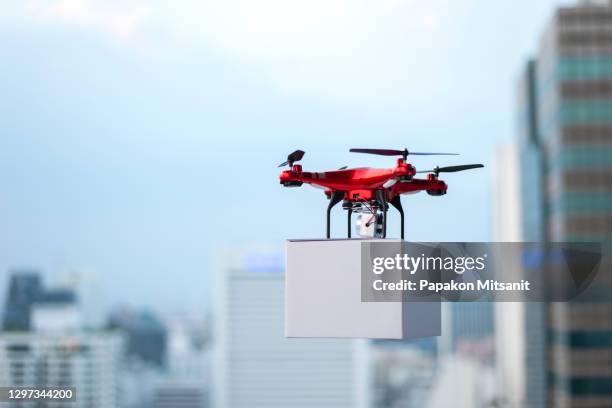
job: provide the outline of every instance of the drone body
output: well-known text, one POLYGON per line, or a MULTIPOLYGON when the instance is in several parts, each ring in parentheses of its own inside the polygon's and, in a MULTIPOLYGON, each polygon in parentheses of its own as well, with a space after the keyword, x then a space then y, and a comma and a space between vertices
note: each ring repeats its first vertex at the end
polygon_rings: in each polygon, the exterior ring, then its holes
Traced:
POLYGON ((368 149, 351 149, 351 152, 403 157, 398 158, 395 167, 384 169, 366 168, 346 168, 323 172, 304 172, 301 165, 295 163, 303 158, 304 152, 299 149, 288 156, 287 161, 278 167, 289 165, 290 169, 280 173, 280 183, 286 187, 299 187, 305 183, 324 189, 326 195, 330 200, 327 211, 327 238, 330 238, 330 217, 331 209, 342 200, 344 209, 348 211, 348 237, 351 238, 351 216, 353 212, 360 214, 358 226, 360 236, 369 237, 386 238, 388 204, 392 205, 399 211, 401 218, 401 238, 404 239, 404 216, 400 195, 424 191, 433 196, 440 196, 447 193, 447 184, 437 178, 440 172, 455 172, 484 166, 479 164, 444 167, 426 171, 417 172, 416 168, 406 161, 408 155, 447 155, 451 153, 413 153, 406 150, 368 149), (429 173, 425 179, 415 179, 416 173, 429 173))

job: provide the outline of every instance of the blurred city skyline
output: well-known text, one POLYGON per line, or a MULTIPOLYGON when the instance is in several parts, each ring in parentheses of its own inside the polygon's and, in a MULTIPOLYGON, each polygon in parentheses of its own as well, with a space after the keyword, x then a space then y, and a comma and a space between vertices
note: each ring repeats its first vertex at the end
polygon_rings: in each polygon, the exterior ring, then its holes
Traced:
MULTIPOLYGON (((612 406, 612 310, 606 272, 589 281, 593 293, 564 302, 443 302, 438 321, 410 303, 382 311, 373 303, 361 302, 354 283, 333 287, 356 267, 335 245, 356 245, 346 240, 328 242, 334 257, 301 241, 303 252, 282 249, 286 238, 322 238, 327 203, 321 190, 309 188, 283 189, 278 183, 278 164, 296 147, 306 151, 303 168, 317 171, 349 166, 391 167, 394 159, 350 154, 349 147, 375 147, 462 153, 457 157, 415 157, 411 162, 420 170, 446 164, 484 163, 485 169, 443 177, 450 187, 445 197, 405 196, 406 238, 410 241, 600 242, 605 245, 611 240, 612 1, 486 3, 481 0, 322 2, 243 1, 28 0, 6 4, 0 22, 0 70, 0 252, 0 340, 0 385, 73 386, 78 392, 77 405, 107 407, 256 407, 307 405, 331 407, 563 407, 612 406), (438 326, 440 336, 411 339, 407 327, 438 326), (318 283, 334 274, 325 287, 318 283)), ((534 265, 527 250, 507 265, 533 281, 536 268, 555 281, 550 293, 556 293, 562 266, 578 265, 555 251, 542 252, 534 265)), ((345 237, 346 219, 334 210, 332 237, 345 237)), ((389 238, 399 236, 398 216, 393 210, 389 238)), ((602 272, 612 270, 606 254, 597 264, 602 272)))
MULTIPOLYGON (((55 278, 74 270, 95 276, 105 305, 130 304, 181 310, 209 308, 213 275, 221 253, 228 246, 267 245, 281 249, 285 238, 323 236, 325 199, 318 189, 284 190, 277 184, 278 165, 295 147, 307 151, 303 167, 323 170, 344 166, 390 166, 393 161, 348 154, 349 147, 406 147, 416 150, 449 150, 463 154, 459 158, 414 159, 420 169, 445 164, 481 162, 488 166, 480 173, 447 177, 450 194, 440 199, 420 195, 407 198, 407 238, 416 241, 490 241, 491 162, 496 144, 514 135, 514 84, 556 5, 569 2, 515 2, 453 1, 309 2, 294 8, 283 2, 181 3, 65 0, 56 2, 10 2, 0 20, 0 54, 7 63, 0 65, 0 87, 5 95, 0 102, 0 218, 0 269, 5 273, 16 267, 31 267, 55 278), (435 217, 440 228, 433 227, 428 217, 435 217)), ((0 301, 6 294, 6 281, 0 280, 0 301)), ((336 235, 342 233, 343 223, 337 223, 336 235)))

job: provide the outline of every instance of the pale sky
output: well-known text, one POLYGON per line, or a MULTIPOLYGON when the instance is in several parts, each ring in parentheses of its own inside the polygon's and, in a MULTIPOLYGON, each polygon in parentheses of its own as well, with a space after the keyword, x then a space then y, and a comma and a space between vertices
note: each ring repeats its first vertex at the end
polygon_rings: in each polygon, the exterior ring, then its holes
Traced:
MULTIPOLYGON (((309 188, 285 190, 278 185, 278 165, 295 148, 305 149, 304 169, 320 171, 344 166, 393 166, 393 160, 347 153, 351 146, 461 152, 458 158, 414 158, 416 167, 483 162, 486 170, 448 175, 449 195, 439 198, 420 195, 405 198, 407 238, 416 241, 489 241, 493 150, 499 142, 513 138, 515 80, 527 57, 535 51, 544 25, 553 12, 555 1, 413 0, 356 1, 312 0, 305 2, 274 0, 189 1, 99 0, 5 0, 0 18, 0 263, 2 274, 16 266, 38 267, 54 279, 75 268, 96 276, 105 305, 125 303, 179 310, 201 309, 210 303, 212 279, 222 248, 265 244, 282 249, 284 239, 323 236, 326 201, 321 191, 309 188)), ((344 214, 336 210, 336 235, 344 234, 344 214)), ((5 293, 5 279, 0 280, 0 289, 5 293)))

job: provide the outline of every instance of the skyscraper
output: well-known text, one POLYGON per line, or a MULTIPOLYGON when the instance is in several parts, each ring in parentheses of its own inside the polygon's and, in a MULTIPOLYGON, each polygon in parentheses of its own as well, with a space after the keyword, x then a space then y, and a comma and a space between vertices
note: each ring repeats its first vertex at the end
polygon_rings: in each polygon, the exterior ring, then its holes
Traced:
POLYGON ((167 329, 158 317, 151 311, 136 312, 129 310, 119 310, 111 315, 109 319, 108 325, 110 329, 118 330, 125 334, 126 340, 126 353, 145 362, 158 366, 165 366, 165 361, 167 334, 167 329))
POLYGON ((3 326, 4 330, 18 331, 25 331, 30 329, 30 318, 32 305, 39 297, 42 290, 40 276, 39 272, 28 270, 14 271, 11 275, 6 304, 4 311, 3 322, 3 326))
POLYGON ((28 270, 17 270, 11 274, 3 324, 4 330, 11 331, 47 330, 55 327, 57 330, 76 329, 80 328, 80 318, 76 293, 72 288, 55 288, 51 289, 44 287, 39 272, 28 270))
MULTIPOLYGON (((542 240, 538 232, 541 221, 541 213, 537 208, 542 205, 538 151, 534 146, 534 141, 528 137, 532 132, 534 121, 531 108, 533 97, 530 93, 534 64, 530 62, 521 76, 519 90, 519 106, 523 108, 519 117, 519 141, 498 150, 496 160, 496 179, 494 195, 494 242, 529 242, 542 240)), ((495 306, 495 325, 497 380, 498 395, 511 407, 541 408, 546 406, 547 397, 546 334, 545 303, 497 302, 495 306)))
POLYGON ((252 253, 233 256, 233 262, 220 270, 216 326, 214 342, 216 366, 213 371, 215 407, 221 408, 314 406, 329 407, 353 407, 368 406, 369 400, 366 390, 365 363, 360 347, 365 347, 365 342, 360 340, 334 339, 310 339, 284 338, 284 266, 282 256, 275 257, 252 253))
MULTIPOLYGON (((540 242, 547 239, 544 214, 545 199, 544 188, 544 167, 542 143, 538 136, 539 127, 536 60, 530 59, 519 76, 517 96, 518 113, 517 118, 517 140, 512 149, 500 152, 499 161, 498 182, 502 187, 498 193, 497 224, 504 223, 496 230, 496 240, 512 242, 540 242)), ((505 372, 503 379, 507 398, 516 405, 536 408, 548 406, 548 401, 547 332, 547 305, 543 303, 531 302, 519 304, 498 303, 498 338, 503 338, 504 346, 500 346, 500 364, 509 364, 512 369, 505 372), (507 355, 504 360, 503 353, 507 355)))
MULTIPOLYGON (((572 7, 564 7, 557 10, 542 39, 536 58, 528 63, 519 93, 519 130, 522 236, 523 241, 612 241, 612 4, 608 2, 584 2, 572 7)), ((612 305, 608 303, 579 302, 526 305, 525 314, 526 340, 525 355, 532 367, 526 371, 526 405, 536 407, 597 407, 612 406, 612 305)))

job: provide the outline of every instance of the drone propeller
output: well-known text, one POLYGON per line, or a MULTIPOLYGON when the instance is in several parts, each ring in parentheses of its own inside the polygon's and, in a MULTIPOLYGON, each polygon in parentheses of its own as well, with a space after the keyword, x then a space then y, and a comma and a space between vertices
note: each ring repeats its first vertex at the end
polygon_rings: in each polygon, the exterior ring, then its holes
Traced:
POLYGON ((288 165, 289 167, 293 166, 294 163, 301 160, 304 156, 305 152, 301 150, 296 150, 287 156, 287 161, 286 161, 282 163, 277 167, 282 167, 288 165))
POLYGON ((338 169, 339 170, 344 170, 348 168, 348 166, 343 166, 338 169))
POLYGON ((417 173, 433 173, 437 176, 440 173, 445 173, 457 172, 472 169, 478 168, 482 168, 485 166, 481 164, 471 164, 467 165, 460 165, 454 166, 440 167, 436 166, 433 170, 418 171, 417 173))
POLYGON ((405 161, 408 155, 426 156, 433 155, 459 155, 455 153, 442 153, 420 152, 412 152, 407 149, 400 150, 388 149, 370 149, 356 148, 352 148, 349 152, 371 154, 387 156, 402 156, 405 161))

